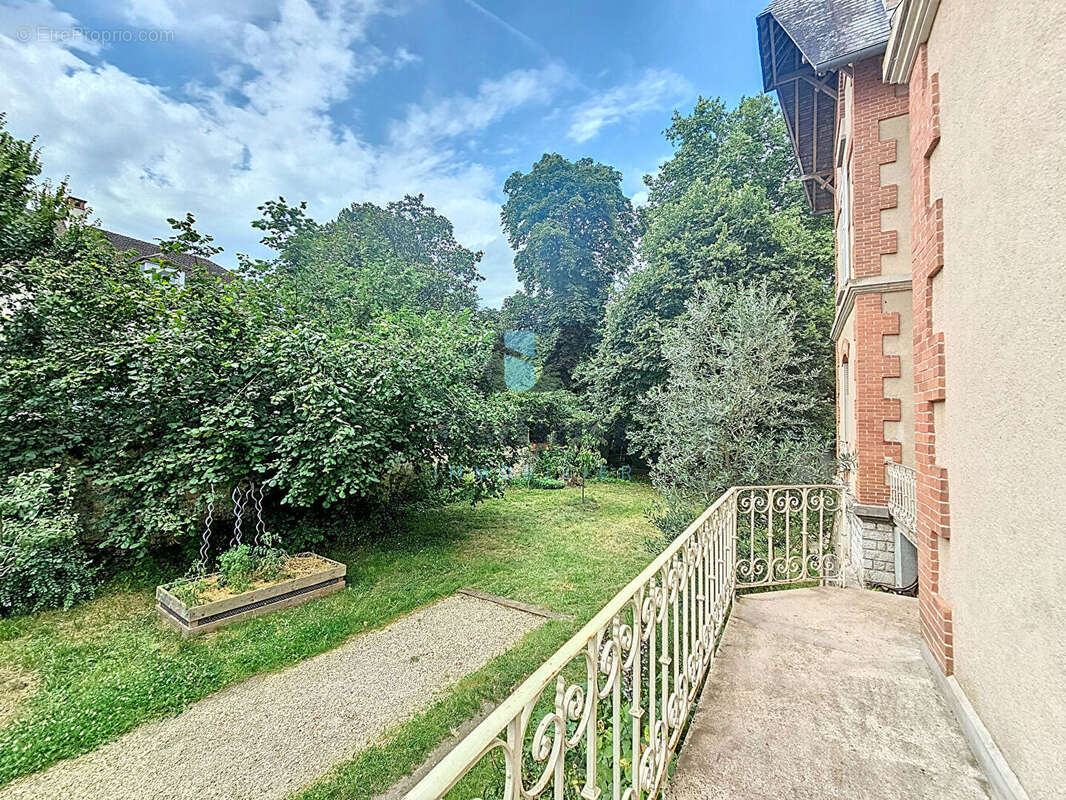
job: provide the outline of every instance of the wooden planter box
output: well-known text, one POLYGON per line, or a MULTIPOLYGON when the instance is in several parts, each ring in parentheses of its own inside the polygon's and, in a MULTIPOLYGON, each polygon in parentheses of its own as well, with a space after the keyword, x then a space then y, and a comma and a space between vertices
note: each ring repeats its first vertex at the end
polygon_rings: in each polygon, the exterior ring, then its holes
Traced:
MULTIPOLYGON (((163 586, 156 589, 157 609, 160 618, 186 636, 207 632, 237 621, 298 605, 308 600, 327 595, 344 587, 346 568, 344 564, 310 553, 299 553, 297 557, 316 556, 322 563, 322 569, 287 580, 283 580, 236 595, 210 602, 188 607, 163 586)), ((207 575, 208 580, 216 575, 207 575)))

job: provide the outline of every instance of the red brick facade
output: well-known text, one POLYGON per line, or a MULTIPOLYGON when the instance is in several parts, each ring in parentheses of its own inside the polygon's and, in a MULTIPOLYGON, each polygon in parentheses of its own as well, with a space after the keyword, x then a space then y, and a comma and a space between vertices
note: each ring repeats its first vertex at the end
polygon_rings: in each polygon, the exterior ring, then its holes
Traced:
POLYGON ((910 82, 912 269, 915 395, 915 459, 917 474, 917 518, 920 617, 924 640, 945 674, 953 673, 952 609, 940 594, 940 540, 950 537, 947 470, 937 465, 935 418, 937 404, 945 400, 945 366, 943 333, 934 330, 933 309, 934 280, 944 263, 942 200, 930 197, 930 159, 940 142, 939 97, 939 75, 928 75, 926 46, 922 44, 914 65, 910 82))
POLYGON ((882 309, 882 295, 875 293, 858 295, 855 301, 855 343, 856 355, 852 362, 856 378, 855 416, 856 420, 856 447, 858 455, 858 470, 856 486, 856 497, 859 502, 872 505, 886 505, 889 498, 889 490, 885 480, 884 459, 889 458, 899 461, 902 457, 900 442, 886 442, 884 436, 884 422, 901 420, 901 404, 899 399, 884 397, 884 378, 900 377, 900 356, 883 354, 883 336, 900 335, 900 322, 899 313, 884 313, 882 309))
POLYGON ((894 206, 899 187, 881 187, 880 166, 897 161, 897 140, 881 141, 880 136, 880 121, 909 113, 907 95, 898 96, 895 86, 885 84, 882 79, 880 58, 875 57, 856 64, 853 71, 853 91, 851 165, 853 208, 852 228, 853 234, 853 278, 860 278, 881 275, 881 256, 897 252, 897 231, 881 231, 881 210, 894 206))
MULTIPOLYGON (((854 65, 852 76, 851 138, 845 158, 849 159, 852 187, 852 279, 881 276, 881 257, 898 251, 897 231, 882 231, 881 211, 897 207, 899 190, 897 185, 881 186, 881 167, 907 155, 898 153, 896 139, 880 139, 880 124, 883 120, 908 114, 908 97, 882 81, 880 58, 872 58, 854 65)), ((856 381, 854 446, 858 459, 855 493, 860 504, 885 505, 889 496, 884 467, 885 459, 902 460, 901 443, 885 440, 885 423, 902 419, 900 399, 884 397, 884 380, 901 376, 900 358, 894 355, 885 355, 883 337, 900 335, 900 314, 883 312, 881 294, 859 294, 855 301, 855 355, 850 360, 856 381)), ((838 121, 845 118, 843 77, 842 73, 838 121)), ((843 361, 843 353, 838 351, 837 364, 843 361)))

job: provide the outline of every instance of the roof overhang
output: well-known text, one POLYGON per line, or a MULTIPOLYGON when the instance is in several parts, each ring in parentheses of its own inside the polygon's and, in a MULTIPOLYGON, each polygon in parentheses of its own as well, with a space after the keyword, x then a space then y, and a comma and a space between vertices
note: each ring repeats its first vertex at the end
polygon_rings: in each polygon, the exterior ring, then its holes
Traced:
POLYGON ((904 0, 894 11, 889 39, 887 44, 883 66, 883 77, 886 82, 897 84, 907 83, 920 45, 927 40, 941 0, 904 0))
POLYGON ((815 68, 773 13, 768 10, 757 18, 758 35, 765 91, 776 90, 799 165, 803 184, 810 208, 814 214, 832 213, 834 206, 834 146, 836 123, 838 72, 832 65, 826 65, 820 70, 815 68))

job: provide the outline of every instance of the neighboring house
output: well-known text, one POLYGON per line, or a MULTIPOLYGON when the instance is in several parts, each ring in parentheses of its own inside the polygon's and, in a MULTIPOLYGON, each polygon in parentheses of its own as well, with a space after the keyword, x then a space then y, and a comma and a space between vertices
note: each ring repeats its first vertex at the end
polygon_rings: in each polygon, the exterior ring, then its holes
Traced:
MULTIPOLYGON (((172 268, 170 272, 173 281, 176 285, 183 286, 187 275, 199 270, 205 270, 226 280, 233 279, 233 273, 211 260, 197 256, 180 253, 163 253, 157 242, 150 242, 111 231, 100 229, 101 233, 116 250, 134 253, 133 260, 147 268, 156 267, 155 262, 160 259, 172 268)), ((71 197, 70 202, 71 207, 76 214, 83 214, 87 212, 87 202, 83 199, 71 197)))
POLYGON ((118 250, 123 252, 132 251, 136 254, 134 261, 147 265, 152 264, 159 259, 174 267, 175 283, 184 286, 185 276, 198 270, 205 270, 224 279, 230 279, 234 276, 230 271, 209 259, 182 253, 162 253, 158 244, 134 238, 110 231, 101 229, 101 234, 118 250))
POLYGON ((1066 585, 1058 563, 1065 540, 1059 494, 1066 483, 1066 429, 1061 412, 1066 385, 1066 86, 1066 4, 1059 2, 932 0, 775 0, 757 20, 766 90, 777 89, 814 213, 834 213, 837 244, 837 311, 832 333, 836 344, 839 449, 857 454, 857 468, 850 477, 853 540, 864 544, 856 564, 867 581, 907 583, 909 560, 916 544, 920 618, 927 656, 952 701, 999 797, 1061 798, 1066 781, 1066 585), (891 543, 894 564, 876 555, 891 543))

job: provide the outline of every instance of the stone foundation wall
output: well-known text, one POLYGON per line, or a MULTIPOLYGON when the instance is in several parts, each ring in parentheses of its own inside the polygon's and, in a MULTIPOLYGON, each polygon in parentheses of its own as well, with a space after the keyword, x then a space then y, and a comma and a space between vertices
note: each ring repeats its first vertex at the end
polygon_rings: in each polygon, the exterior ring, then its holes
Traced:
POLYGON ((864 585, 863 578, 863 523, 854 512, 854 500, 849 500, 846 505, 844 523, 847 527, 848 539, 847 568, 847 585, 864 585))
POLYGON ((863 554, 864 580, 866 584, 876 583, 892 586, 896 585, 895 570, 895 532, 893 524, 889 521, 882 521, 863 519, 863 554))
POLYGON ((878 506, 868 506, 852 501, 847 506, 846 515, 850 541, 849 564, 851 571, 864 587, 875 583, 896 586, 896 534, 895 527, 886 508, 878 506))

